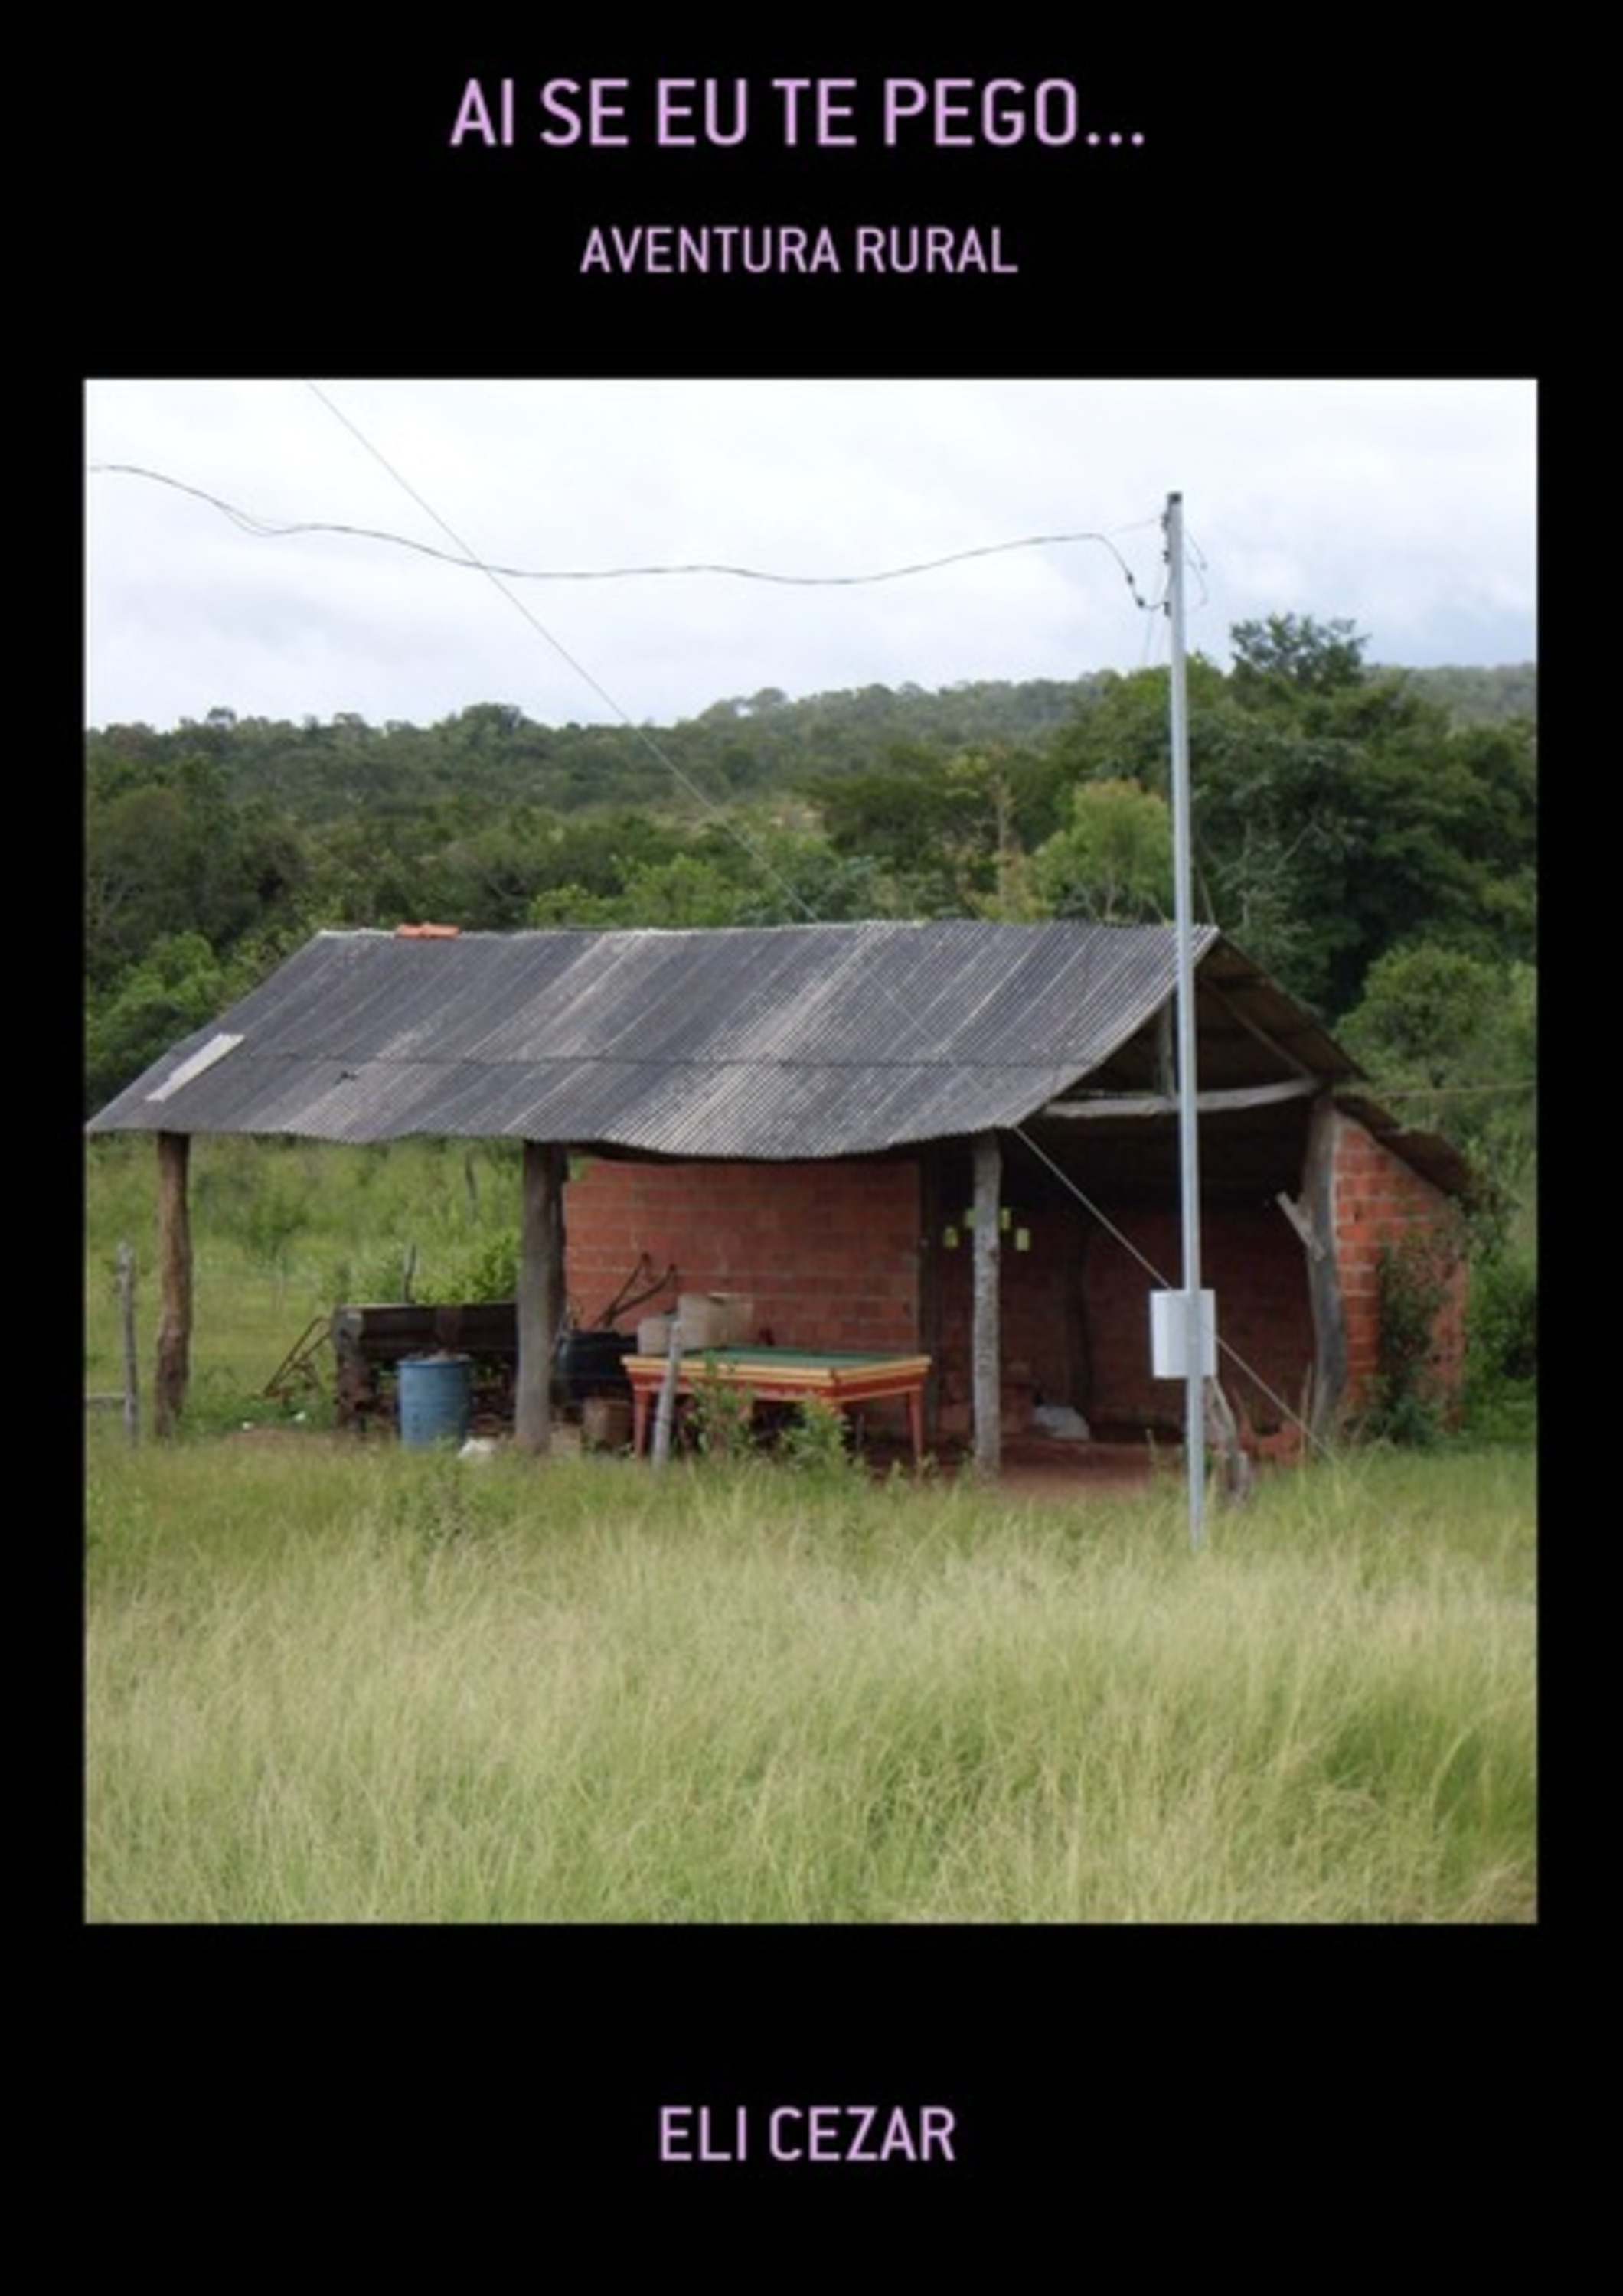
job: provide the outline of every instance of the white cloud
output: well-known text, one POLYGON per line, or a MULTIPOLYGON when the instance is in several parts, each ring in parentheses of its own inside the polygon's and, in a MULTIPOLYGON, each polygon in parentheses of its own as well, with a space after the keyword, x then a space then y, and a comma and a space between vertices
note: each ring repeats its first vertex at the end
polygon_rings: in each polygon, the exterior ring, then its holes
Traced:
POLYGON ((1160 517, 1169 490, 1182 491, 1193 551, 1190 643, 1223 660, 1232 623, 1276 611, 1353 619, 1379 661, 1520 660, 1534 652, 1535 388, 1523 381, 95 381, 87 388, 88 697, 91 721, 173 724, 221 704, 245 715, 433 721, 483 699, 512 701, 547 723, 623 715, 660 723, 770 685, 797 694, 850 685, 1074 676, 1165 657, 1164 618, 1139 611, 1116 553, 1147 595, 1162 579, 1160 517), (446 529, 485 560, 529 568, 585 569, 715 560, 779 573, 849 576, 1033 537, 1092 531, 1112 538, 992 554, 905 581, 808 588, 703 575, 507 586, 387 543, 334 534, 256 537, 180 486, 216 496, 258 520, 351 524, 451 550, 446 529), (98 470, 136 463, 177 485, 98 470))

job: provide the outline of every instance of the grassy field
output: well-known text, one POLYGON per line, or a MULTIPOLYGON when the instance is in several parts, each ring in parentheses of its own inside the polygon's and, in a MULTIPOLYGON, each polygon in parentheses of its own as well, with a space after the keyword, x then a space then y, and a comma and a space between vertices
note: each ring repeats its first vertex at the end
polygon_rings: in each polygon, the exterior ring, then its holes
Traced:
MULTIPOLYGON (((1177 1477, 1118 1499, 1026 1503, 940 1481, 877 1483, 832 1464, 679 1460, 662 1475, 616 1458, 470 1461, 329 1433, 318 1398, 301 1428, 257 1392, 309 1317, 344 1296, 389 1296, 410 1251, 425 1296, 462 1297, 515 1208, 512 1159, 414 1146, 369 1155, 200 1142, 194 1174, 198 1315, 191 1432, 177 1445, 128 1447, 112 1412, 87 1414, 86 1915, 98 1923, 1530 1923, 1536 1914, 1534 1455, 1528 1450, 1369 1452, 1265 1479, 1251 1508, 1211 1518, 1206 1548, 1190 1554, 1177 1477)), ((119 1383, 112 1250, 125 1234, 150 1259, 151 1144, 105 1142, 92 1151, 87 1201, 87 1389, 119 1383)))
POLYGON ((682 1461, 661 1476, 622 1460, 477 1461, 322 1437, 202 1441, 130 1453, 110 1429, 93 1431, 88 1468, 87 1911, 92 1922, 1527 1922, 1535 1916, 1534 1567, 1530 1469, 1524 1458, 1377 1456, 1276 1479, 1191 1556, 1175 1488, 1091 1505, 1015 1508, 976 1492, 682 1461))

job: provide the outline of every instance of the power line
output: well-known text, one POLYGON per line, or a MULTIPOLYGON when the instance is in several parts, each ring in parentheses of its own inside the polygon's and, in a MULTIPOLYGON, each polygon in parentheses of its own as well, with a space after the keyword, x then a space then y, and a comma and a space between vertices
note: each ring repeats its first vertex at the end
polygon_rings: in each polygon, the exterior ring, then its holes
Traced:
POLYGON ((276 539, 304 535, 327 535, 376 543, 409 551, 451 567, 514 582, 581 583, 707 576, 796 587, 856 587, 902 580, 996 555, 1084 543, 1097 544, 1111 554, 1136 604, 1147 613, 1156 609, 1140 594, 1133 570, 1110 536, 1095 530, 1072 530, 1022 537, 968 547, 929 559, 873 570, 820 574, 766 569, 724 562, 699 561, 594 568, 542 568, 507 565, 482 559, 461 541, 341 410, 317 391, 324 402, 457 545, 453 552, 394 531, 331 521, 271 521, 203 488, 145 466, 119 463, 91 463, 91 474, 136 477, 206 503, 255 539, 276 539))

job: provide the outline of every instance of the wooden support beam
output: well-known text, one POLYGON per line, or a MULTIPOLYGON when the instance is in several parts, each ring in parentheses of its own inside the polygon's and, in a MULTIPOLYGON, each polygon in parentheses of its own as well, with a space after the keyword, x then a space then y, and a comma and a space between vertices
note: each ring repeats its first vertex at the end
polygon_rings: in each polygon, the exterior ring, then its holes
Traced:
POLYGON ((1000 1303, 1001 1151, 995 1134, 978 1135, 974 1144, 974 1210, 972 1380, 975 1469, 978 1477, 994 1478, 1001 1468, 1001 1402, 1000 1303))
POLYGON ((932 1368, 926 1382, 922 1403, 926 1440, 934 1443, 937 1432, 943 1319, 943 1234, 947 1218, 941 1145, 933 1143, 922 1152, 918 1164, 920 1219, 919 1261, 919 1316, 916 1345, 930 1357, 932 1368))
MULTIPOLYGON (((1086 1119, 1138 1119, 1176 1116, 1179 1105, 1175 1096, 1158 1095, 1106 1095, 1047 1103, 1041 1112, 1044 1118, 1086 1119)), ((1254 1086, 1196 1092, 1197 1112, 1200 1115, 1244 1112, 1313 1095, 1322 1088, 1316 1079, 1301 1078, 1254 1086)))
POLYGON ((564 1245, 563 1193, 567 1167, 566 1151, 559 1144, 527 1141, 523 1143, 517 1314, 517 1365, 515 1386, 515 1439, 518 1448, 540 1455, 549 1448, 552 1425, 552 1377, 564 1300, 564 1245))
POLYGON ((175 1433, 186 1402, 193 1317, 193 1267, 188 1204, 189 1136, 160 1132, 157 1136, 159 1250, 161 1303, 153 1391, 153 1429, 161 1439, 175 1433))
POLYGON ((1304 1238, 1314 1343, 1314 1362, 1310 1432, 1314 1441, 1330 1441, 1345 1401, 1347 1382, 1347 1342, 1345 1306, 1335 1246, 1334 1154, 1338 1115, 1331 1092, 1320 1095, 1311 1115, 1302 1188, 1294 1220, 1304 1238))

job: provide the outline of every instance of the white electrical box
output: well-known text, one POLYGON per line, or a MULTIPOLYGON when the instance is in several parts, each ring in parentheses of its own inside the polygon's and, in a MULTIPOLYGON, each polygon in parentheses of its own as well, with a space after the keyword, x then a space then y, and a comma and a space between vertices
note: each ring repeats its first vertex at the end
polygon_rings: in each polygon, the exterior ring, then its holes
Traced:
MULTIPOLYGON (((1162 1290, 1149 1294, 1152 1373, 1156 1378, 1186 1380, 1188 1375, 1187 1313, 1190 1295, 1184 1291, 1162 1290)), ((1201 1346, 1200 1358, 1202 1377, 1216 1377, 1215 1294, 1208 1289, 1197 1293, 1201 1346)))

